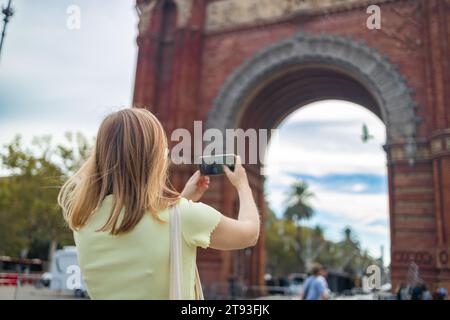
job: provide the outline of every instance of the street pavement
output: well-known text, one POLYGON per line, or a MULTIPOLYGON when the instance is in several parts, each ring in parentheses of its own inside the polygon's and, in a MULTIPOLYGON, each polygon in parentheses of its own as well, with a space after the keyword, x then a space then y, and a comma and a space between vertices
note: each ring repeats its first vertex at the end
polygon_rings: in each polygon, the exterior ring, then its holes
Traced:
POLYGON ((0 286, 0 300, 67 300, 80 299, 72 295, 64 293, 52 291, 46 288, 36 288, 32 286, 25 286, 17 288, 13 286, 0 286))

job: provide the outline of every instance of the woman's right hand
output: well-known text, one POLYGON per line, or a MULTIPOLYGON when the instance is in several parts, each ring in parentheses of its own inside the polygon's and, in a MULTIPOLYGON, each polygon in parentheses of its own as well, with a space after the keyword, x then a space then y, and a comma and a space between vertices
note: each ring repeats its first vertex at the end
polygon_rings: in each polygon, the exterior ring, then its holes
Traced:
POLYGON ((236 155, 235 168, 233 172, 226 166, 224 166, 224 172, 237 191, 239 198, 239 211, 237 220, 226 216, 222 215, 221 220, 212 235, 210 244, 211 248, 222 250, 230 250, 247 248, 256 244, 259 236, 260 224, 258 210, 249 185, 246 172, 242 165, 240 157, 236 155))
POLYGON ((225 164, 224 169, 224 171, 227 177, 236 189, 240 189, 241 187, 248 186, 248 180, 245 168, 242 166, 241 157, 237 155, 235 159, 235 166, 234 171, 231 171, 225 164))

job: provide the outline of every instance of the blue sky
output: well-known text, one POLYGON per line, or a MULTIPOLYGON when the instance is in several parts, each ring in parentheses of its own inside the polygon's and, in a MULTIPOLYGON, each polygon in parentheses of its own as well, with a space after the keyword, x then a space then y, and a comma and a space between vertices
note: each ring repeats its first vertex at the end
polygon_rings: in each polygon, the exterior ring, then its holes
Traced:
MULTIPOLYGON (((50 0, 44 1, 14 0, 16 12, 9 25, 6 39, 0 62, 0 146, 9 141, 19 132, 28 144, 35 135, 52 134, 55 141, 62 140, 65 131, 80 131, 89 136, 94 135, 102 118, 111 111, 131 104, 137 51, 136 43, 137 19, 133 0, 50 0), (78 5, 81 10, 81 30, 69 30, 66 25, 68 15, 66 11, 69 5, 78 5)), ((389 238, 386 171, 386 157, 381 147, 385 140, 385 128, 379 119, 365 109, 349 103, 334 101, 327 101, 303 108, 290 116, 281 124, 278 143, 271 146, 267 156, 269 168, 276 168, 275 173, 268 176, 266 190, 271 206, 280 216, 284 209, 286 196, 290 184, 297 179, 307 180, 316 195, 312 203, 318 212, 308 225, 320 224, 325 228, 327 237, 337 240, 342 237, 341 230, 348 225, 354 228, 360 241, 373 255, 379 255, 381 245, 385 245, 385 257, 388 262, 389 238), (363 122, 367 124, 375 139, 363 144, 360 137, 363 122)))

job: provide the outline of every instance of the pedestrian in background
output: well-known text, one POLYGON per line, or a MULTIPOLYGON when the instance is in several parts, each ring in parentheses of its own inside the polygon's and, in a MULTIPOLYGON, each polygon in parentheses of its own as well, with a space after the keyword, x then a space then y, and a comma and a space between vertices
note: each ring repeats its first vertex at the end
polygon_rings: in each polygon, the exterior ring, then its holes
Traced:
POLYGON ((399 288, 397 291, 397 300, 410 300, 409 289, 409 288, 405 283, 401 283, 399 288))
POLYGON ((431 293, 428 289, 426 285, 427 284, 423 284, 422 291, 422 300, 433 300, 432 294, 431 293))
POLYGON ((412 289, 411 296, 411 300, 422 300, 423 288, 423 284, 421 283, 417 283, 412 289))
POLYGON ((315 263, 312 268, 311 274, 307 279, 304 284, 303 291, 301 295, 301 299, 306 300, 329 300, 329 293, 328 284, 326 279, 327 273, 326 269, 321 265, 319 263, 315 263))
POLYGON ((435 291, 433 293, 433 300, 446 300, 447 294, 447 293, 446 289, 442 287, 436 286, 435 291))

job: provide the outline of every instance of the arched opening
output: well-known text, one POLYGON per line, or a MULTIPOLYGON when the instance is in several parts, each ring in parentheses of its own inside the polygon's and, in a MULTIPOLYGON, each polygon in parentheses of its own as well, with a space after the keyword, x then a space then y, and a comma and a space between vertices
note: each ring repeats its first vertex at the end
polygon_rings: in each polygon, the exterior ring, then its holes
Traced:
MULTIPOLYGON (((233 127, 245 129, 275 129, 298 110, 302 112, 309 109, 311 105, 322 101, 337 100, 342 103, 334 103, 331 109, 326 113, 344 116, 353 107, 358 108, 382 128, 383 134, 380 144, 385 145, 387 138, 387 131, 383 121, 389 118, 387 112, 382 108, 374 93, 370 90, 369 85, 361 81, 351 70, 344 67, 325 63, 320 64, 315 61, 309 61, 302 63, 282 64, 246 90, 242 98, 239 102, 240 107, 233 118, 233 127), (352 104, 360 106, 356 107, 352 104)), ((251 279, 250 282, 257 283, 256 274, 260 277, 265 272, 268 265, 266 248, 262 249, 251 249, 234 255, 233 272, 237 278, 242 277, 240 281, 245 283, 245 279, 251 279)), ((265 196, 267 191, 264 187, 267 176, 261 175, 261 163, 254 165, 247 165, 253 189, 260 193, 259 206, 264 208, 264 215, 267 223, 271 211, 270 204, 265 196)), ((380 206, 386 205, 381 214, 386 220, 380 222, 388 223, 385 228, 389 229, 387 201, 379 201, 380 206)), ((379 162, 385 173, 383 177, 387 177, 386 156, 385 152, 380 148, 379 153, 384 159, 379 162)), ((312 130, 296 137, 297 140, 307 139, 314 135, 312 130)), ((298 271, 306 272, 309 266, 304 260, 298 271)), ((295 154, 296 146, 292 145, 289 154, 295 154)), ((383 181, 384 191, 387 197, 387 182, 383 181)), ((335 134, 330 133, 329 141, 333 141, 335 134)), ((326 169, 322 167, 323 171, 318 177, 322 176, 326 169)), ((278 135, 278 140, 283 140, 283 136, 278 135)), ((362 133, 356 131, 355 136, 362 133)), ((338 271, 342 274, 346 273, 342 270, 338 271)), ((352 285, 347 280, 347 286, 352 285)), ((387 240, 382 243, 386 246, 387 240)), ((334 289, 340 290, 342 286, 334 289)), ((342 225, 343 230, 347 225, 342 225)), ((317 148, 323 148, 319 144, 317 148)), ((311 150, 305 154, 311 154, 311 150)), ((265 242, 260 245, 266 246, 265 242)), ((336 235, 333 240, 337 240, 336 235)))
MULTIPOLYGON (((328 101, 328 110, 322 110, 335 121, 343 118, 351 121, 352 114, 358 113, 361 128, 354 133, 356 140, 361 139, 363 127, 370 123, 370 128, 377 127, 378 133, 378 155, 377 169, 383 172, 379 178, 384 198, 376 202, 378 208, 382 208, 378 214, 371 213, 363 218, 368 223, 383 224, 386 238, 377 242, 365 239, 364 243, 370 246, 373 259, 379 258, 381 246, 389 253, 389 226, 386 154, 382 148, 387 139, 387 129, 384 121, 389 118, 368 86, 351 73, 349 69, 324 63, 311 62, 307 63, 281 65, 246 91, 239 103, 240 107, 234 116, 232 127, 245 129, 276 129, 297 112, 301 113, 307 110, 318 110, 312 106, 328 101)), ((259 283, 255 275, 261 276, 269 265, 265 248, 259 250, 255 248, 234 254, 232 266, 233 273, 239 282, 245 282, 249 278, 251 283, 259 283)), ((264 188, 265 180, 269 177, 261 175, 261 163, 256 165, 247 165, 253 189, 259 192, 259 206, 264 208, 266 223, 270 217, 271 204, 265 196, 268 191, 273 195, 275 191, 264 188)), ((361 285, 362 263, 357 270, 359 283, 352 280, 355 274, 346 273, 345 266, 330 265, 334 272, 341 275, 340 280, 347 274, 346 286, 361 285)), ((304 139, 311 139, 314 135, 314 126, 308 131, 296 135, 295 139, 300 142, 304 139)), ((309 183, 313 180, 327 179, 324 175, 329 164, 325 164, 322 172, 303 180, 309 183)), ((362 172, 354 171, 353 177, 335 176, 334 179, 358 179, 363 179, 362 172)), ((336 149, 340 144, 336 138, 337 132, 329 132, 328 143, 334 143, 336 149)), ((314 258, 308 257, 312 261, 303 261, 299 271, 306 272, 314 258)), ((363 151, 364 142, 361 142, 361 149, 346 153, 346 157, 354 157, 363 151)), ((295 155, 298 145, 293 144, 286 156, 295 155)), ((333 202, 346 201, 350 198, 339 200, 339 195, 333 194, 333 202)), ((340 225, 341 229, 353 225, 357 220, 340 225)), ((325 202, 331 196, 323 193, 321 197, 325 202)), ((339 241, 335 231, 330 240, 339 241)), ((358 194, 364 190, 350 190, 350 193, 358 194)), ((355 212, 354 208, 347 211, 348 216, 355 212)), ((314 150, 306 150, 305 155, 312 154, 314 150)), ((326 150, 319 143, 315 148, 326 150)), ((340 290, 344 287, 336 285, 334 290, 340 290)), ((277 135, 278 141, 283 140, 283 136, 277 135)), ((374 182, 365 187, 372 188, 374 182)), ((327 158, 332 159, 332 153, 327 158)), ((359 202, 361 197, 355 197, 359 202)), ((354 188, 361 188, 360 184, 354 188)), ((271 169, 267 167, 269 174, 271 169)))
POLYGON ((324 65, 313 64, 289 66, 273 74, 263 82, 259 84, 260 90, 256 89, 255 95, 246 97, 247 105, 237 119, 239 123, 238 127, 247 128, 274 128, 286 117, 297 109, 309 104, 317 101, 334 99, 348 101, 364 106, 371 111, 381 119, 383 119, 382 111, 379 107, 374 97, 364 85, 345 71, 338 68, 324 65))
MULTIPOLYGON (((295 279, 298 284, 315 261, 327 267, 330 288, 337 293, 363 286, 363 277, 368 266, 374 264, 380 267, 382 284, 389 282, 388 266, 390 261, 388 190, 386 155, 382 148, 386 140, 386 128, 382 121, 373 113, 360 105, 341 100, 321 100, 307 105, 293 112, 279 124, 277 138, 269 147, 267 153, 267 172, 264 189, 267 206, 265 230, 266 234, 266 275, 270 277, 268 283, 274 286, 282 286, 282 279, 295 279), (300 195, 293 196, 297 184, 307 188, 301 197, 301 203, 311 208, 311 213, 295 206, 300 195)), ((291 290, 300 289, 294 285, 291 290)))

